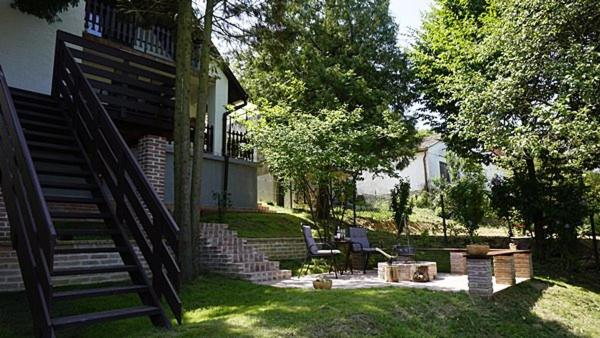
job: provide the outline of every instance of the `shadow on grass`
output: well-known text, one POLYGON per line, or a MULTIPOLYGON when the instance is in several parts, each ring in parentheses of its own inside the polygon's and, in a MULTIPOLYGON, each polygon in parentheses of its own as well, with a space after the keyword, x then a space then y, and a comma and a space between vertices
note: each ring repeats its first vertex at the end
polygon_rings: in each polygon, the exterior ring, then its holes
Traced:
MULTIPOLYGON (((473 300, 464 293, 436 292, 427 290, 402 288, 390 288, 322 291, 277 288, 255 285, 245 281, 231 280, 216 276, 203 276, 183 288, 181 295, 186 310, 184 324, 169 331, 154 329, 147 318, 134 319, 65 332, 58 337, 167 337, 171 336, 192 337, 202 336, 219 337, 270 337, 287 336, 316 337, 356 337, 361 336, 406 337, 577 337, 575 333, 558 321, 542 319, 531 310, 538 305, 547 289, 553 286, 550 282, 535 280, 520 284, 497 295, 491 301, 473 300)), ((4 294, 0 299, 0 337, 24 337, 31 335, 30 320, 24 293, 4 294)), ((125 297, 117 297, 104 303, 101 299, 76 305, 76 311, 91 311, 102 305, 121 305, 130 300, 125 297)), ((579 314, 583 309, 573 308, 568 310, 579 314)))
POLYGON ((534 262, 535 275, 545 279, 551 279, 582 288, 596 293, 600 293, 600 269, 593 266, 582 266, 576 270, 572 270, 560 269, 550 264, 541 264, 534 262))

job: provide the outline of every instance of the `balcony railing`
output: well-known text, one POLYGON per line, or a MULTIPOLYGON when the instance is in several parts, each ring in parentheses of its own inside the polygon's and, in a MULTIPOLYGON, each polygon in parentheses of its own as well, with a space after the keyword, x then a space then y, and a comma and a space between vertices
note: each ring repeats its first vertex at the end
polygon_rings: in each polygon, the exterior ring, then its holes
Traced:
POLYGON ((121 43, 127 46, 151 55, 173 60, 175 53, 175 35, 172 29, 161 25, 154 25, 147 27, 143 27, 134 15, 126 14, 118 11, 110 1, 102 0, 86 0, 85 17, 85 28, 87 33, 121 43))
POLYGON ((233 129, 231 123, 227 131, 227 148, 227 155, 231 157, 248 161, 253 161, 254 157, 254 151, 246 147, 249 143, 247 136, 247 132, 241 130, 237 130, 233 129))

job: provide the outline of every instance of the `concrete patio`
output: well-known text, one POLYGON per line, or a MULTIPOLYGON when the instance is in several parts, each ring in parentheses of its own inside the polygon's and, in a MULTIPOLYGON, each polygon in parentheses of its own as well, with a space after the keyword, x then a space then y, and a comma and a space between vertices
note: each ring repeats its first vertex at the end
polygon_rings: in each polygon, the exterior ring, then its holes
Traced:
MULTIPOLYGON (((333 289, 357 289, 362 288, 395 287, 422 288, 438 291, 448 291, 453 292, 468 291, 468 282, 467 275, 463 275, 443 273, 439 273, 436 279, 429 282, 422 283, 409 281, 391 282, 386 282, 378 277, 376 270, 368 270, 366 274, 359 272, 351 274, 338 275, 339 279, 335 279, 334 274, 319 274, 307 275, 300 277, 293 277, 289 279, 274 281, 261 282, 260 284, 284 288, 300 288, 313 289, 312 283, 315 279, 325 277, 332 279, 333 283, 333 289)), ((496 284, 494 277, 493 282, 493 292, 495 293, 510 287, 510 285, 504 284, 496 284)), ((527 280, 526 278, 516 278, 517 284, 527 280)))

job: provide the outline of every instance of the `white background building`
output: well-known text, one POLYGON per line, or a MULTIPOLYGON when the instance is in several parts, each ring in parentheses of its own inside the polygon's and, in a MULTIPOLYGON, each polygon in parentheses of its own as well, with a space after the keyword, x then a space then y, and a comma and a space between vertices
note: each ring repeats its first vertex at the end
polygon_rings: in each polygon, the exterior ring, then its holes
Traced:
MULTIPOLYGON (((409 178, 412 192, 427 190, 432 187, 433 181, 443 176, 448 175, 448 171, 446 157, 446 145, 442 142, 438 136, 428 136, 422 141, 414 158, 407 167, 399 172, 400 177, 405 177, 409 178)), ((389 195, 391 190, 398 182, 398 178, 382 175, 374 176, 372 173, 366 172, 363 175, 363 180, 357 182, 358 195, 389 195)), ((492 164, 484 167, 484 172, 489 182, 496 175, 503 176, 505 171, 492 164)))

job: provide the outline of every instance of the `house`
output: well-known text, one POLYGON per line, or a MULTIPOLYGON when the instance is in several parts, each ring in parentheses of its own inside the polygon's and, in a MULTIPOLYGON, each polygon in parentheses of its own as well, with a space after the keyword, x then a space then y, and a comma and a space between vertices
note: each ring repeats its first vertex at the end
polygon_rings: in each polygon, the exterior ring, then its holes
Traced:
MULTIPOLYGON (((432 187, 434 181, 442 177, 449 179, 448 165, 446 159, 446 145, 438 135, 425 136, 419 146, 414 158, 406 168, 398 171, 398 176, 410 179, 411 192, 429 191, 432 187)), ((360 195, 367 195, 376 196, 389 195, 391 190, 398 182, 398 178, 392 177, 388 175, 374 175, 370 173, 363 173, 363 180, 357 182, 357 193, 360 195)), ((504 175, 504 171, 493 164, 483 166, 485 174, 489 182, 495 175, 504 175)))
MULTIPOLYGON (((51 23, 11 8, 11 0, 0 0, 0 257, 0 291, 26 289, 36 336, 54 337, 57 330, 99 322, 142 316, 149 317, 154 325, 169 327, 168 309, 181 321, 181 303, 178 296, 179 270, 177 259, 179 231, 167 208, 173 201, 172 147, 175 71, 173 59, 175 49, 174 32, 166 26, 139 26, 134 17, 118 13, 108 0, 88 0, 60 15, 62 21, 51 23), (139 302, 127 308, 85 314, 77 313, 58 317, 52 311, 54 303, 119 294, 138 294, 139 302), (128 285, 97 288, 77 288, 67 291, 55 291, 56 286, 112 281, 129 280, 128 285)), ((217 202, 213 195, 227 191, 233 208, 256 209, 256 166, 251 153, 241 149, 245 135, 230 120, 225 106, 243 107, 248 96, 229 68, 216 62, 211 68, 211 82, 206 132, 202 207, 215 207, 217 202)), ((191 95, 191 109, 195 111, 195 97, 191 95)))

